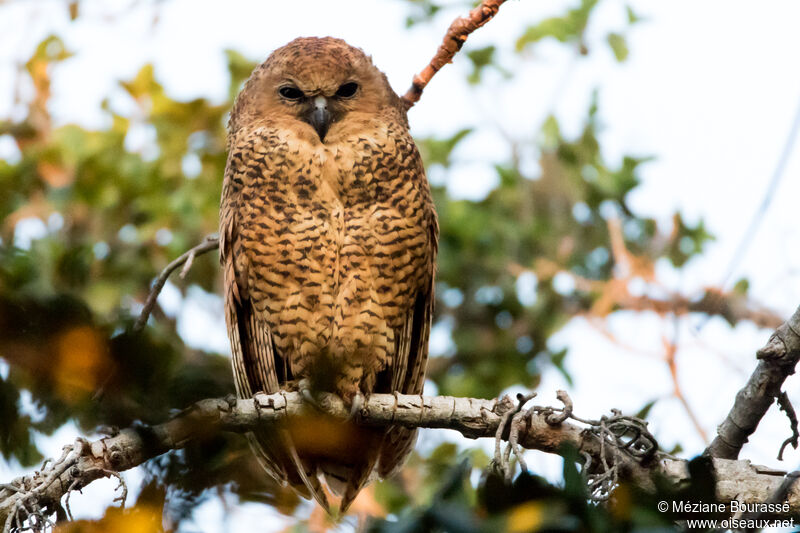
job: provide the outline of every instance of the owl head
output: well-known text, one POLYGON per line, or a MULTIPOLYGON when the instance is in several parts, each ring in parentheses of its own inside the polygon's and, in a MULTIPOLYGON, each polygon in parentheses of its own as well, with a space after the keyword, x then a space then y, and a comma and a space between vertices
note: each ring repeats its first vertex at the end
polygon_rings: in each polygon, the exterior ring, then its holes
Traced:
POLYGON ((361 49, 350 46, 342 39, 309 37, 296 39, 273 52, 266 61, 255 69, 238 97, 232 113, 229 127, 232 133, 242 128, 268 121, 272 124, 294 129, 314 142, 324 143, 352 125, 380 114, 388 108, 405 110, 401 101, 391 88, 384 74, 373 65, 371 59, 361 49))

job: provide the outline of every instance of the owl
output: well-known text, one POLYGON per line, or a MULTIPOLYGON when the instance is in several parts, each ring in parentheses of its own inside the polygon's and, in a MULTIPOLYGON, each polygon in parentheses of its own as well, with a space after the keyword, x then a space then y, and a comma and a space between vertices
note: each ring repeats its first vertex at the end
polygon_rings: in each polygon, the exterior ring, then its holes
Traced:
MULTIPOLYGON (((298 38, 273 52, 251 75, 235 101, 229 121, 228 156, 222 191, 220 222, 220 255, 223 273, 226 322, 232 349, 233 374, 238 396, 246 399, 259 392, 322 391, 338 394, 348 406, 372 393, 422 393, 434 296, 434 275, 438 233, 437 218, 419 152, 408 130, 407 107, 365 53, 336 38, 298 38)), ((416 441, 416 431, 402 427, 364 428, 351 422, 309 419, 273 429, 257 430, 247 437, 266 473, 328 509, 323 482, 341 498, 340 510, 346 510, 361 488, 375 476, 388 477, 400 467, 416 441)))

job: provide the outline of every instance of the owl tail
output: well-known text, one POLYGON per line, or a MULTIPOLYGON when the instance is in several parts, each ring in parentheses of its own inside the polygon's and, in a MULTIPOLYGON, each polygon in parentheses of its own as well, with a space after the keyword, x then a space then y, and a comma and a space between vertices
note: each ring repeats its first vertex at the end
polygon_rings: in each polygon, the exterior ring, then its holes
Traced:
POLYGON ((265 470, 277 479, 288 485, 304 498, 314 498, 327 513, 331 515, 331 509, 325 490, 320 481, 321 476, 330 491, 341 498, 338 514, 345 513, 364 485, 368 482, 381 456, 386 430, 369 428, 323 416, 298 419, 288 427, 254 432, 249 438, 251 446, 265 470))
POLYGON ((377 470, 377 474, 384 479, 390 477, 399 471, 404 464, 415 444, 418 430, 399 426, 392 426, 388 430, 382 447, 377 470))
POLYGON ((355 499, 362 488, 374 477, 373 473, 380 457, 382 445, 385 435, 385 430, 366 429, 362 427, 357 429, 359 444, 356 451, 345 458, 337 457, 333 460, 321 460, 318 465, 328 487, 334 494, 341 497, 339 509, 340 514, 345 513, 355 499))
POLYGON ((290 431, 284 428, 270 431, 257 431, 249 437, 250 444, 265 469, 275 477, 291 486, 297 493, 305 498, 314 498, 327 513, 331 515, 331 509, 319 476, 321 473, 329 490, 341 498, 338 515, 344 514, 367 483, 378 476, 387 477, 397 471, 403 464, 415 441, 416 431, 396 426, 385 429, 375 429, 337 421, 333 423, 318 419, 311 419, 290 431))
POLYGON ((280 482, 288 485, 301 496, 307 499, 314 498, 327 513, 331 514, 330 506, 324 490, 316 474, 316 468, 300 458, 287 430, 277 428, 273 431, 258 431, 247 435, 250 446, 263 468, 274 478, 280 482))

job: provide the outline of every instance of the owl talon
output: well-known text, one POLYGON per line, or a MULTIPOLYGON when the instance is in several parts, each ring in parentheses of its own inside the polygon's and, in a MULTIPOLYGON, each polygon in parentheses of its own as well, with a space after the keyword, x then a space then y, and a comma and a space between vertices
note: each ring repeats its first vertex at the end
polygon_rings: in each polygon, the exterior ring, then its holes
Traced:
POLYGON ((301 379, 298 383, 298 389, 304 401, 312 406, 317 410, 324 411, 323 405, 320 400, 314 394, 311 388, 310 383, 308 379, 301 379))
POLYGON ((353 398, 349 414, 347 418, 348 421, 353 421, 358 419, 362 408, 365 404, 365 399, 364 395, 359 391, 353 398))

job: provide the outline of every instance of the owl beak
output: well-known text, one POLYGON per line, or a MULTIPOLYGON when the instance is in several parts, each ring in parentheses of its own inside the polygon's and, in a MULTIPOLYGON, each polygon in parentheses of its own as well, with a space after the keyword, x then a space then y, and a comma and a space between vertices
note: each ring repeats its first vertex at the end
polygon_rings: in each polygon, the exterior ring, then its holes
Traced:
POLYGON ((328 131, 332 120, 331 115, 327 107, 327 99, 322 96, 317 96, 313 101, 313 106, 307 120, 314 128, 318 134, 320 141, 324 141, 324 138, 328 131))

